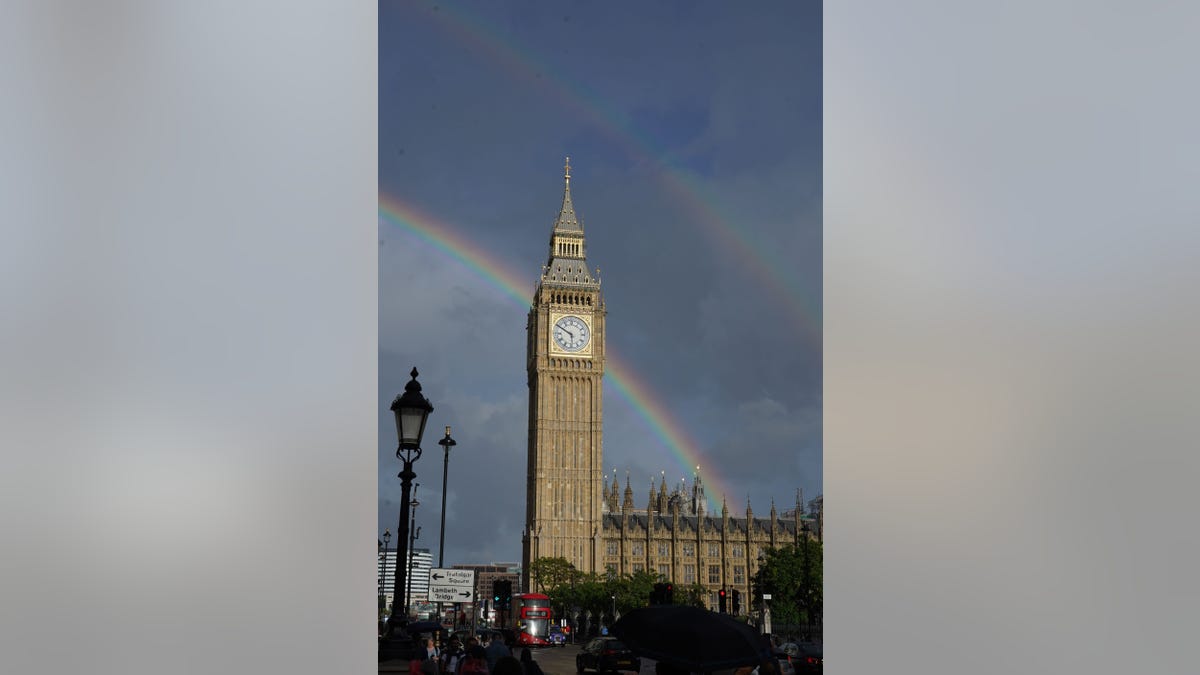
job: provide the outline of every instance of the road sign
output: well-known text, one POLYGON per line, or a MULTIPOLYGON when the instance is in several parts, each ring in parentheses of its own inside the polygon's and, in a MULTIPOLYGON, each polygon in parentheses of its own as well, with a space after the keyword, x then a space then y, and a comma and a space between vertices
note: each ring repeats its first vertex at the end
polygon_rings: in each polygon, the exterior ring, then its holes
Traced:
POLYGON ((475 570, 435 568, 430 570, 429 579, 429 600, 435 602, 474 602, 475 570))

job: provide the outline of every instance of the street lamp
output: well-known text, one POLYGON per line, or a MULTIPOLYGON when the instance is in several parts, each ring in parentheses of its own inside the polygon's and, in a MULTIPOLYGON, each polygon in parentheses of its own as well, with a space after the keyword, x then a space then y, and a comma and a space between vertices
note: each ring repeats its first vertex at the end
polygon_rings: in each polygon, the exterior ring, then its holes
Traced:
POLYGON ((386 529, 382 536, 383 544, 383 551, 382 560, 379 566, 379 582, 378 586, 379 594, 379 611, 381 612, 386 609, 384 581, 387 559, 388 545, 391 538, 390 529, 386 529))
POLYGON ((445 437, 437 442, 444 448, 444 462, 443 479, 442 502, 441 523, 439 549, 439 568, 444 567, 444 545, 447 483, 448 461, 449 452, 452 447, 456 445, 456 441, 452 439, 450 433, 451 427, 447 425, 445 428, 445 437))
MULTIPOLYGON (((442 446, 444 451, 443 482, 440 531, 439 536, 439 557, 438 568, 444 568, 444 550, 447 482, 448 468, 448 460, 450 449, 457 444, 450 436, 451 427, 446 425, 444 438, 437 442, 442 446)), ((441 622, 443 614, 442 603, 438 601, 438 617, 441 622)), ((454 608, 455 625, 457 621, 457 604, 454 608)))
MULTIPOLYGON (((396 397, 390 407, 395 417, 398 439, 397 459, 402 460, 402 470, 398 476, 402 482, 401 510, 399 516, 398 547, 407 545, 410 490, 412 481, 416 476, 411 466, 421 455, 420 443, 428 416, 434 408, 421 393, 421 386, 417 381, 418 372, 414 366, 410 374, 412 378, 406 385, 404 393, 396 397)), ((396 619, 398 599, 404 596, 405 587, 404 570, 404 558, 398 550, 395 569, 392 615, 392 619, 396 619)), ((389 621, 389 631, 395 622, 389 621)))

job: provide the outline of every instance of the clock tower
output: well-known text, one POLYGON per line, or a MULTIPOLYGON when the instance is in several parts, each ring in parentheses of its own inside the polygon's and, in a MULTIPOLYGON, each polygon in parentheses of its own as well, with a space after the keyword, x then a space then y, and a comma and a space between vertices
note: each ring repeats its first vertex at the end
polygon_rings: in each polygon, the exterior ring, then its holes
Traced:
POLYGON ((596 571, 602 514, 602 381, 605 364, 605 309, 600 290, 600 278, 588 271, 583 224, 574 211, 570 188, 570 165, 567 157, 563 202, 550 236, 548 262, 543 266, 527 321, 527 367, 529 396, 526 525, 523 547, 523 569, 528 591, 538 588, 529 574, 532 560, 562 556, 582 572, 596 571))

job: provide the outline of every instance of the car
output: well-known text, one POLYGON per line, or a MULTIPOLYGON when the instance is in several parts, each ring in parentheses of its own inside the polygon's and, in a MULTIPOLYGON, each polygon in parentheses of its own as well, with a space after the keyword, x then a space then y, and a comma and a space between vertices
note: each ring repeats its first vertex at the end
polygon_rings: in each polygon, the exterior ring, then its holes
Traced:
POLYGON ((599 673, 614 673, 618 671, 640 671, 640 661, 626 645, 615 637, 598 637, 587 642, 576 657, 577 672, 582 673, 589 668, 599 673))
POLYGON ((567 638, 560 626, 552 624, 548 630, 547 640, 551 645, 556 646, 565 647, 567 642, 567 638))
POLYGON ((785 656, 790 663, 796 675, 802 675, 808 673, 821 673, 823 668, 822 644, 807 642, 799 643, 785 643, 775 651, 782 664, 785 656))

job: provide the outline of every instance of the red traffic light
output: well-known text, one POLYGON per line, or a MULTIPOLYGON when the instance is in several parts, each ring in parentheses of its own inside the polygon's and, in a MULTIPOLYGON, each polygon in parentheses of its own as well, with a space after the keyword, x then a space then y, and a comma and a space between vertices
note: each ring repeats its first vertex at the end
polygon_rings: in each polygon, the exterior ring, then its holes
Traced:
POLYGON ((725 597, 726 595, 726 593, 724 589, 721 589, 719 592, 720 597, 725 597))

